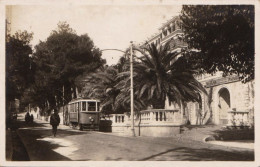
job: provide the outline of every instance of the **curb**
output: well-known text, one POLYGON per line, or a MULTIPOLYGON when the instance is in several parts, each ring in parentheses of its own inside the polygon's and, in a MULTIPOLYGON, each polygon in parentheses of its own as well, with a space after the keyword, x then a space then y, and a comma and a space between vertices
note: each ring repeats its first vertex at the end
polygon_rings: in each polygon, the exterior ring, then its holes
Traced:
POLYGON ((204 138, 203 141, 205 143, 207 143, 209 141, 216 141, 215 137, 211 136, 208 136, 204 138))
MULTIPOLYGON (((203 140, 204 143, 215 145, 226 147, 229 147, 234 149, 235 148, 244 149, 248 150, 252 150, 251 148, 247 148, 243 147, 240 146, 240 148, 238 145, 234 146, 226 145, 221 143, 222 142, 226 142, 223 140, 216 140, 215 137, 211 136, 207 136, 209 137, 205 137, 203 140), (209 141, 216 141, 221 142, 217 144, 218 143, 213 143, 209 141)), ((231 140, 230 142, 232 142, 231 140)), ((252 149, 254 150, 256 149, 252 149)))
POLYGON ((6 149, 5 156, 6 161, 12 161, 13 151, 13 147, 12 134, 11 130, 6 130, 6 139, 5 144, 6 148, 4 149, 6 149))

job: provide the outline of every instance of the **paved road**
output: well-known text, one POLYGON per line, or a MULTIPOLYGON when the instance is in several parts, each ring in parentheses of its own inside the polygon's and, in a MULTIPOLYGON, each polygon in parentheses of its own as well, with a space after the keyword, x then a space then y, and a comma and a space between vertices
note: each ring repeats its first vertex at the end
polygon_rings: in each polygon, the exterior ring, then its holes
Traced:
POLYGON ((158 161, 156 160, 165 161, 163 160, 172 161, 198 161, 202 160, 205 161, 250 161, 254 160, 254 152, 251 150, 219 146, 197 141, 183 139, 179 140, 176 138, 166 138, 144 137, 124 137, 98 132, 83 131, 73 130, 64 126, 60 126, 58 132, 57 137, 54 138, 51 134, 51 128, 48 123, 38 122, 31 125, 27 125, 22 121, 20 119, 20 127, 17 132, 25 146, 31 161, 66 161, 70 160, 85 161, 120 161, 124 160, 129 161, 158 161))

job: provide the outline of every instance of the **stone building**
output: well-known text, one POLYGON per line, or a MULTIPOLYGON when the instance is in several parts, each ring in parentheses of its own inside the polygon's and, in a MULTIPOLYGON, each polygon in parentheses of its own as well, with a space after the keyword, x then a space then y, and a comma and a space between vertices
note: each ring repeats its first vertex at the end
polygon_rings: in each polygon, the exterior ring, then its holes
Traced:
POLYGON ((5 22, 6 28, 5 26, 6 29, 6 33, 7 35, 11 35, 11 29, 12 15, 12 6, 6 6, 6 21, 5 19, 6 23, 5 22))
MULTIPOLYGON (((208 74, 198 75, 194 77, 203 84, 207 91, 208 95, 202 93, 201 96, 202 101, 201 104, 192 102, 185 103, 185 112, 180 114, 183 114, 182 119, 182 124, 189 123, 193 125, 203 124, 210 123, 221 125, 239 126, 243 125, 247 125, 252 126, 254 121, 254 81, 249 82, 244 84, 239 80, 238 76, 231 75, 233 76, 222 77, 222 72, 218 72, 212 75, 208 74)), ((188 45, 182 40, 183 34, 181 21, 179 17, 175 16, 162 25, 159 29, 159 32, 140 45, 140 48, 153 43, 157 45, 163 45, 170 40, 170 45, 171 51, 179 51, 188 45)), ((173 110, 178 109, 180 113, 180 107, 176 104, 169 104, 167 101, 165 107, 166 110, 171 109, 173 110)))

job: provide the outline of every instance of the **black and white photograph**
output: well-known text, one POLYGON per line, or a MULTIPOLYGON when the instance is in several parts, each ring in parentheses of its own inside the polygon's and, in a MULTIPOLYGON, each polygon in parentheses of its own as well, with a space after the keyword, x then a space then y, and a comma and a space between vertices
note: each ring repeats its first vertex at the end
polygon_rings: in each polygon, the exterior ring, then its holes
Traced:
MULTIPOLYGON (((259 149, 257 145, 259 116, 257 104, 257 85, 259 76, 256 72, 257 62, 257 24, 259 1, 230 1, 215 1, 215 3, 196 3, 189 1, 122 1, 118 0, 110 1, 45 1, 1 1, 1 133, 1 166, 78 166, 95 166, 95 161, 100 166, 108 166, 122 162, 123 166, 172 166, 177 162, 181 167, 186 162, 193 163, 200 161, 226 166, 233 162, 238 166, 252 166, 259 167, 259 149)), ((196 166, 205 166, 202 162, 196 166)))

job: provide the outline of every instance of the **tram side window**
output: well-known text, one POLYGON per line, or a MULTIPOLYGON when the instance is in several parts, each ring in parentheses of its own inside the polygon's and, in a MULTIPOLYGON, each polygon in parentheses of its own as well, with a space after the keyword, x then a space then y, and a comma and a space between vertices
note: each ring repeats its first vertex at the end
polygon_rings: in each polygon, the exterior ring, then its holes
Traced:
POLYGON ((69 107, 70 112, 73 112, 73 104, 70 104, 69 107))
POLYGON ((81 111, 81 102, 78 102, 78 111, 81 111))
POLYGON ((86 111, 86 102, 82 102, 82 111, 86 111))
POLYGON ((88 111, 96 111, 96 102, 88 102, 88 111))
POLYGON ((100 103, 98 101, 97 106, 97 111, 101 110, 100 109, 100 103))

